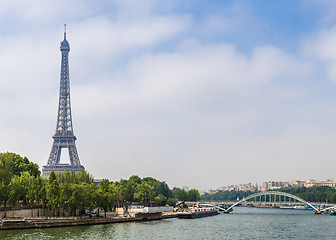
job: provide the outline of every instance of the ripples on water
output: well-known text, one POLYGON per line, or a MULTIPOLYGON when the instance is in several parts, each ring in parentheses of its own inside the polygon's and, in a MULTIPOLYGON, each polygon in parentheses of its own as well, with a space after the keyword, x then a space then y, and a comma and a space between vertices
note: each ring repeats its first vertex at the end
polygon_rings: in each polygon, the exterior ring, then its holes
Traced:
POLYGON ((237 207, 232 214, 222 214, 210 217, 198 219, 170 219, 158 221, 144 222, 136 222, 89 226, 20 230, 4 230, 0 231, 0 239, 49 240, 69 239, 74 240, 84 239, 101 240, 109 239, 118 240, 124 240, 133 239, 142 240, 153 239, 172 240, 207 239, 211 240, 216 239, 319 239, 336 239, 336 216, 322 215, 315 215, 312 211, 302 210, 276 209, 248 208, 237 207))

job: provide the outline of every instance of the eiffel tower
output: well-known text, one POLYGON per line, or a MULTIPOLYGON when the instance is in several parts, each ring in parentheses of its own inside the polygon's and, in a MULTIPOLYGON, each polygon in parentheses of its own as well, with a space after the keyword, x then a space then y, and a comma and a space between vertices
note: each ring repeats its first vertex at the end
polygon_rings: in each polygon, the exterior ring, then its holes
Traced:
POLYGON ((76 138, 73 133, 72 117, 71 112, 70 91, 69 70, 68 57, 70 50, 70 46, 66 38, 66 25, 64 25, 64 39, 61 43, 60 50, 62 54, 61 65, 60 88, 59 101, 58 114, 55 134, 52 139, 54 139, 49 158, 46 166, 43 166, 42 172, 42 176, 48 178, 51 171, 54 171, 55 173, 64 171, 66 168, 70 171, 78 172, 85 168, 80 164, 80 163, 76 146, 75 144, 76 138), (61 152, 63 148, 67 148, 69 153, 70 164, 64 164, 60 163, 61 152))

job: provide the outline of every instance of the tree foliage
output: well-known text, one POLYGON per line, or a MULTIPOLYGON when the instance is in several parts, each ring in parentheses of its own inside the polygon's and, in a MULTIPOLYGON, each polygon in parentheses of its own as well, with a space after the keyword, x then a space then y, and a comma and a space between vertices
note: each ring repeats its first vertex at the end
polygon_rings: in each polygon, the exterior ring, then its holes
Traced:
POLYGON ((195 202, 200 200, 200 195, 197 189, 192 189, 188 191, 185 190, 180 188, 174 187, 172 191, 173 194, 176 200, 185 201, 190 201, 195 202))
MULTIPOLYGON (((19 190, 12 190, 17 187, 17 182, 21 180, 21 184, 24 184, 23 179, 27 177, 28 175, 32 177, 31 179, 40 176, 40 172, 37 164, 29 161, 26 157, 22 157, 18 154, 6 152, 7 153, 0 153, 0 199, 4 205, 5 213, 6 217, 6 208, 8 200, 10 199, 11 205, 15 203, 14 199, 16 199, 18 195, 14 192, 19 190), (18 180, 17 177, 21 177, 19 176, 23 175, 27 176, 18 180), (12 179, 15 179, 15 182, 12 182, 12 179)), ((20 197, 25 203, 30 200, 33 194, 30 190, 28 197, 26 194, 27 190, 25 184, 22 189, 23 193, 20 193, 20 197)))
POLYGON ((203 195, 201 197, 202 200, 211 201, 235 201, 238 199, 242 199, 242 198, 252 194, 255 192, 247 191, 237 191, 231 190, 233 191, 219 191, 213 194, 206 193, 203 195))
POLYGON ((307 201, 312 202, 323 202, 336 203, 336 189, 331 187, 325 186, 313 186, 308 188, 304 187, 289 187, 278 189, 278 191, 286 192, 297 196, 307 201))
POLYGON ((20 179, 18 176, 14 176, 11 180, 11 181, 9 185, 9 204, 10 204, 12 208, 14 208, 24 192, 24 188, 21 183, 20 179))
POLYGON ((50 174, 48 181, 47 189, 46 193, 46 197, 48 202, 47 204, 48 208, 52 211, 53 215, 55 215, 54 210, 58 207, 60 198, 60 191, 59 184, 56 177, 55 173, 52 171, 50 174))
POLYGON ((116 199, 115 195, 115 191, 113 191, 112 186, 108 179, 103 179, 100 183, 100 184, 96 193, 96 196, 97 206, 104 210, 105 217, 106 217, 106 213, 108 210, 112 210, 113 204, 114 203, 116 199))

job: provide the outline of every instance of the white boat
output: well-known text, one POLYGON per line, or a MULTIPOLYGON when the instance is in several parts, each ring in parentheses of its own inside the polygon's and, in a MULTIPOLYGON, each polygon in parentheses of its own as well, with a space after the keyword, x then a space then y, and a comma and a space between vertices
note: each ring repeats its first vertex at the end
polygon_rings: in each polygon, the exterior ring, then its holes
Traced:
POLYGON ((298 206, 294 206, 293 209, 304 210, 305 208, 305 206, 299 205, 298 206))

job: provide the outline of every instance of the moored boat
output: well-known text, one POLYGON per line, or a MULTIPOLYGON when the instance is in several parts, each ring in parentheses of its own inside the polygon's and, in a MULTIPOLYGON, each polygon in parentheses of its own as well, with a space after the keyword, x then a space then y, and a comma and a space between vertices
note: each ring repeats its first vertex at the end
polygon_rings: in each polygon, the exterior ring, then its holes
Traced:
POLYGON ((280 205, 280 209, 294 209, 294 207, 292 206, 280 205))
POLYGON ((217 209, 213 208, 192 208, 194 209, 190 209, 187 211, 182 212, 178 213, 178 218, 185 219, 189 219, 205 217, 209 216, 218 215, 219 213, 219 211, 217 209))
POLYGON ((302 210, 306 209, 306 207, 302 205, 296 205, 298 206, 294 206, 293 209, 302 210))

